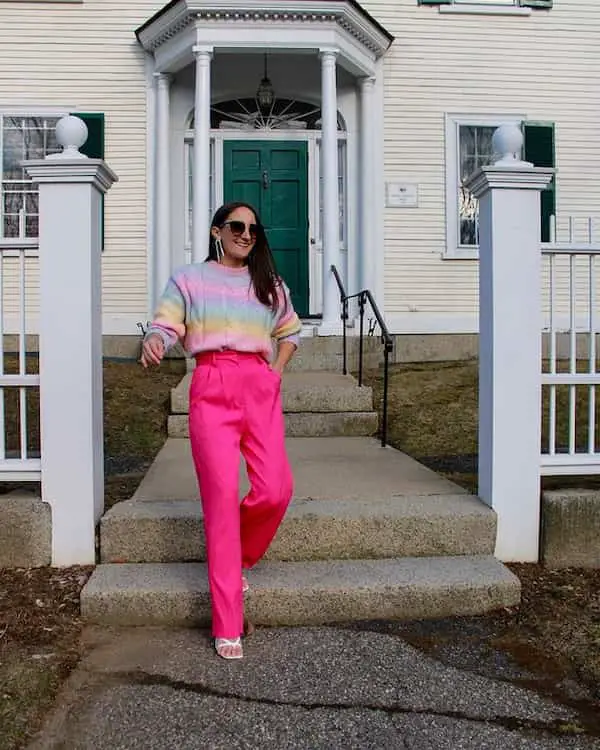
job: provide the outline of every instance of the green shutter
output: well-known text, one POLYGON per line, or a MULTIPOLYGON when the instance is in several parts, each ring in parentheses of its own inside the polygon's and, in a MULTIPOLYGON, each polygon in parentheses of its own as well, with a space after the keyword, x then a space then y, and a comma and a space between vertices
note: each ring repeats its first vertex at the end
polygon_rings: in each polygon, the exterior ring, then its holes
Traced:
MULTIPOLYGON (((535 123, 524 123, 524 156, 525 160, 532 163, 537 167, 555 167, 555 133, 553 124, 535 123)), ((555 176, 541 195, 541 242, 550 242, 550 217, 555 215, 556 205, 556 189, 555 176)))
MULTIPOLYGON (((81 153, 91 158, 104 159, 105 139, 105 121, 104 114, 100 113, 72 113, 86 123, 88 130, 88 138, 86 142, 80 149, 81 153)), ((101 247, 104 251, 105 229, 104 204, 104 195, 101 196, 101 247)))
POLYGON ((522 7, 526 7, 546 9, 551 9, 553 5, 553 0, 520 0, 520 4, 522 7))

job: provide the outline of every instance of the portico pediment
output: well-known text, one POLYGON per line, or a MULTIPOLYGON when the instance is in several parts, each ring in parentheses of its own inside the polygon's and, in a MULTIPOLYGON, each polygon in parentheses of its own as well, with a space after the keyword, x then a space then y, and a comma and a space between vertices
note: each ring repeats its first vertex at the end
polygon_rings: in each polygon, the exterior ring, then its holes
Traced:
POLYGON ((327 47, 337 49, 350 68, 355 68, 357 73, 368 73, 369 64, 382 56, 392 43, 393 37, 354 0, 174 0, 137 29, 136 35, 141 45, 161 62, 159 67, 175 69, 185 62, 186 48, 191 44, 229 51, 265 47, 272 49, 314 50, 327 47))

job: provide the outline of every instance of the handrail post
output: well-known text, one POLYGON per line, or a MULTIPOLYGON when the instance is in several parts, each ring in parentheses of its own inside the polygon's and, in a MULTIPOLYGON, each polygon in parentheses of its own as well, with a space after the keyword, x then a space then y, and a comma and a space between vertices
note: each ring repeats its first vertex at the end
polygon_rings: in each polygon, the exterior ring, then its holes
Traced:
POLYGON ((388 404, 389 367, 389 356, 390 350, 387 342, 386 341, 384 351, 384 375, 383 398, 382 430, 382 447, 386 447, 387 441, 388 404))
POLYGON ((359 336, 359 387, 362 387, 363 371, 363 344, 364 324, 365 302, 365 294, 361 293, 359 297, 360 331, 359 336))
POLYGON ((343 374, 347 376, 347 339, 346 322, 348 318, 348 300, 342 293, 341 297, 342 303, 342 317, 343 339, 343 374))

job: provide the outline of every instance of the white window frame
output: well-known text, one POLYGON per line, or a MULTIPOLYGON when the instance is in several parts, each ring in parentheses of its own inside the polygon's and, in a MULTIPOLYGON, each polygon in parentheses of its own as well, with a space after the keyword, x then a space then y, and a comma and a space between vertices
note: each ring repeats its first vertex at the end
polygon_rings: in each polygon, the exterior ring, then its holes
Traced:
POLYGON ((451 0, 451 4, 460 5, 500 5, 517 7, 521 4, 519 0, 451 0))
MULTIPOLYGON (((4 127, 3 122, 4 118, 35 118, 54 119, 58 120, 65 116, 71 110, 67 109, 58 110, 54 108, 39 107, 33 110, 29 109, 4 107, 0 109, 0 240, 7 241, 12 238, 4 238, 4 197, 2 187, 4 180, 4 144, 3 140, 4 132, 4 127)), ((19 230, 19 237, 14 239, 21 239, 25 238, 24 227, 21 220, 19 230)))
POLYGON ((450 4, 444 4, 439 6, 439 12, 443 14, 446 13, 483 14, 490 15, 514 15, 527 16, 531 15, 532 9, 529 7, 522 7, 520 0, 451 0, 450 4))
POLYGON ((443 257, 447 259, 479 259, 479 249, 477 245, 469 246, 459 244, 459 218, 458 213, 459 207, 458 196, 459 174, 459 126, 470 126, 497 127, 506 123, 524 122, 528 119, 526 115, 520 113, 511 115, 477 115, 445 114, 445 165, 446 181, 445 185, 446 227, 446 247, 443 257))

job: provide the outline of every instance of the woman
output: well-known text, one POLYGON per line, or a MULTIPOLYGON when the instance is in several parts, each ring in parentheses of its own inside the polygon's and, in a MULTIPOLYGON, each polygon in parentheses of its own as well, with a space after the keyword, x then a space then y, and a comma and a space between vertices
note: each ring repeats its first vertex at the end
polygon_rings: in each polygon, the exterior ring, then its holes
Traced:
POLYGON ((282 372, 297 348, 301 324, 291 304, 288 288, 277 275, 265 232, 254 209, 246 203, 232 203, 219 208, 212 221, 208 257, 204 263, 187 265, 173 274, 159 302, 155 318, 144 339, 141 361, 144 366, 159 364, 166 351, 180 339, 197 361, 190 389, 190 439, 203 509, 215 649, 225 659, 243 658, 241 639, 244 627, 243 594, 248 584, 241 571, 253 567, 263 556, 273 538, 289 504, 294 489, 284 441, 284 424, 280 393, 282 372), (251 489, 240 505, 238 489, 240 453, 245 457, 251 489), (271 366, 273 337, 279 343, 276 358, 271 366))

